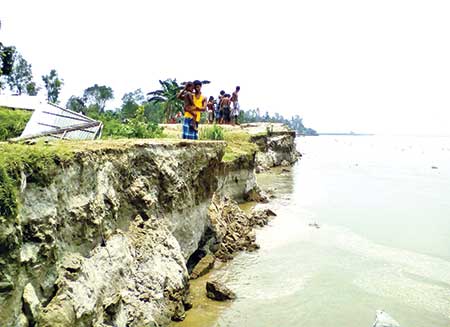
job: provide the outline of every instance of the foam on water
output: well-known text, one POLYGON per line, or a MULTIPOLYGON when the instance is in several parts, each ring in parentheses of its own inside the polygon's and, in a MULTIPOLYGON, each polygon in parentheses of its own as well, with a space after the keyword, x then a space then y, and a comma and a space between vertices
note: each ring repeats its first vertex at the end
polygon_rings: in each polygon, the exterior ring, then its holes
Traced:
MULTIPOLYGON (((366 292, 380 296, 397 298, 413 306, 419 306, 427 310, 444 315, 450 318, 450 262, 442 259, 405 250, 392 248, 375 243, 356 234, 345 228, 324 224, 318 229, 312 227, 308 224, 318 218, 313 214, 293 204, 288 210, 281 206, 277 206, 280 218, 272 222, 271 229, 261 230, 258 235, 258 239, 263 246, 259 255, 263 257, 269 257, 278 251, 286 251, 295 252, 296 247, 303 247, 305 242, 323 249, 329 249, 330 253, 341 252, 339 260, 334 261, 326 256, 322 259, 333 263, 337 268, 346 271, 352 271, 353 277, 352 283, 366 292)), ((307 276, 297 277, 288 285, 295 285, 298 281, 304 286, 307 280, 307 276)), ((296 258, 302 260, 303 264, 311 259, 305 258, 296 258)), ((289 274, 288 270, 283 272, 289 274)))

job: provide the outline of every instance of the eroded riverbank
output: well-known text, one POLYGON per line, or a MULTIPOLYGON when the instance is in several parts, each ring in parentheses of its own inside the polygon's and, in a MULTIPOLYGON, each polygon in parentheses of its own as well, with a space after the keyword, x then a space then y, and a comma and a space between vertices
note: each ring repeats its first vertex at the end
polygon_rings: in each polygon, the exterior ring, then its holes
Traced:
MULTIPOLYGON (((120 140, 105 142, 63 143, 64 149, 53 144, 29 145, 3 145, 6 155, 23 154, 17 161, 1 161, 1 184, 9 191, 1 196, 2 206, 8 203, 10 210, 1 211, 1 260, 0 321, 7 326, 101 326, 112 324, 119 326, 160 326, 184 318, 188 285, 188 273, 187 264, 197 251, 207 249, 220 238, 208 213, 213 196, 243 201, 247 194, 258 194, 254 171, 257 164, 255 147, 246 147, 252 151, 243 153, 232 149, 226 161, 226 142, 188 142, 180 140, 120 140), (41 165, 40 157, 47 159, 48 165, 41 165), (60 153, 69 154, 61 158, 60 153)), ((298 159, 292 151, 294 137, 289 130, 285 135, 253 135, 272 142, 267 151, 273 164, 290 164, 286 158, 298 159)))
MULTIPOLYGON (((196 326, 209 327, 216 326, 222 314, 234 304, 229 301, 221 302, 212 300, 206 297, 206 282, 210 280, 219 280, 228 285, 233 278, 231 275, 235 265, 247 264, 251 265, 252 257, 258 256, 258 252, 253 253, 249 252, 241 252, 232 261, 224 262, 219 261, 215 264, 214 269, 207 274, 199 278, 190 281, 190 293, 193 306, 187 313, 186 317, 183 321, 177 322, 173 322, 169 327, 192 327, 196 326)), ((260 204, 256 202, 244 202, 238 206, 249 215, 254 209, 269 209, 279 206, 280 201, 287 201, 292 193, 293 179, 293 174, 291 168, 283 167, 276 167, 257 175, 257 181, 263 191, 273 195, 267 204, 260 204)), ((245 297, 239 286, 235 284, 233 290, 237 293, 238 297, 245 297)), ((256 232, 258 244, 258 236, 264 228, 270 228, 271 220, 268 226, 257 228, 256 232)), ((251 284, 251 277, 247 282, 251 284)), ((279 219, 276 216, 272 219, 279 219)))

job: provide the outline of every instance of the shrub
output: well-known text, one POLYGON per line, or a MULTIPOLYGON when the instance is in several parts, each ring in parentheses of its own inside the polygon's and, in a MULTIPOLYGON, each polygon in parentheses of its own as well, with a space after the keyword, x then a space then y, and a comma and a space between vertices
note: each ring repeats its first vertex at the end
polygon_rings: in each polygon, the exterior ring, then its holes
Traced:
POLYGON ((163 136, 163 128, 158 126, 158 124, 153 122, 149 122, 144 115, 144 107, 139 107, 136 112, 136 117, 123 121, 116 115, 105 113, 103 114, 89 115, 93 118, 101 121, 104 125, 102 134, 102 138, 159 138, 163 136))
POLYGON ((0 141, 4 141, 8 139, 20 136, 30 118, 32 113, 28 111, 5 108, 0 107, 0 141))
POLYGON ((218 125, 214 124, 212 127, 208 126, 200 130, 200 135, 199 135, 201 140, 224 140, 224 129, 218 125))

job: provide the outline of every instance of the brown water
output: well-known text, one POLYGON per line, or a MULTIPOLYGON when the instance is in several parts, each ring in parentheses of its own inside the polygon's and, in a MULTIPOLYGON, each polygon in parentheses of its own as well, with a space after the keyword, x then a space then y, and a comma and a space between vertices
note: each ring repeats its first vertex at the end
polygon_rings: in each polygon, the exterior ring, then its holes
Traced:
MULTIPOLYGON (((216 260, 214 271, 198 278, 190 281, 190 293, 192 297, 193 307, 187 312, 185 320, 179 322, 175 322, 170 325, 172 327, 182 327, 205 326, 214 326, 221 314, 231 306, 232 302, 222 302, 214 301, 206 297, 206 282, 217 277, 217 273, 221 271, 225 271, 230 263, 224 263, 216 260)), ((240 208, 246 212, 250 212, 255 207, 256 203, 254 202, 248 202, 240 205, 240 208)), ((268 174, 268 176, 273 176, 272 174, 268 174)))
MULTIPOLYGON (((193 298, 193 308, 187 312, 185 320, 181 322, 175 322, 170 325, 173 327, 213 326, 223 311, 224 312, 231 304, 231 302, 220 302, 214 301, 206 297, 206 283, 211 277, 211 273, 201 277, 190 282, 190 292, 193 298)), ((224 269, 219 264, 215 269, 224 269)))

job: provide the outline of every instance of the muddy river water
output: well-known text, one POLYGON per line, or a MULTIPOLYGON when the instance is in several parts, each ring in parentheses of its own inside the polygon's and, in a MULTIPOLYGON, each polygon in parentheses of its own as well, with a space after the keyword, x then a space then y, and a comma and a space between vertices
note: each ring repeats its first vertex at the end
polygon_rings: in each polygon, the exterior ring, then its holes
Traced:
POLYGON ((275 189, 276 198, 266 205, 278 214, 266 227, 258 230, 256 238, 262 249, 252 253, 241 253, 233 260, 216 268, 212 273, 192 282, 191 291, 194 296, 194 308, 188 311, 186 321, 172 325, 181 327, 246 326, 263 326, 354 327, 372 326, 376 309, 384 309, 404 327, 450 327, 450 138, 441 137, 320 136, 297 139, 299 150, 304 154, 303 159, 287 173, 278 169, 258 176, 258 181, 262 187, 275 189), (237 293, 238 299, 231 303, 213 302, 205 297, 205 281, 217 278, 237 293))

